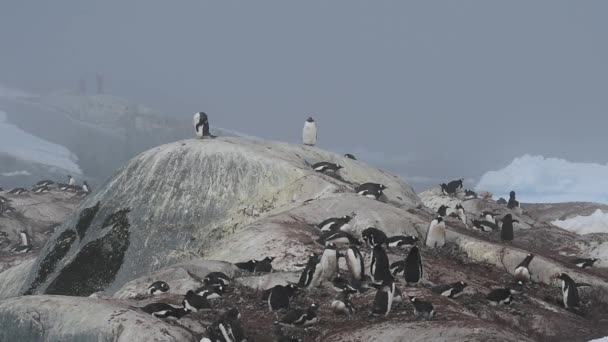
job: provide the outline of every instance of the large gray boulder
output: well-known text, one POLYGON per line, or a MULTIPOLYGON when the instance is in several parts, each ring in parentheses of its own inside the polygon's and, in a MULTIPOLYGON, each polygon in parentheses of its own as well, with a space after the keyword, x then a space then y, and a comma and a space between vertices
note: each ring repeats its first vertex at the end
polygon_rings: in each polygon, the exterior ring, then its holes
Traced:
POLYGON ((382 200, 392 207, 406 209, 419 205, 420 201, 410 186, 398 178, 359 161, 313 147, 239 138, 195 139, 163 145, 143 153, 130 161, 102 187, 86 199, 79 209, 64 222, 41 253, 23 289, 23 293, 36 293, 86 295, 103 290, 112 294, 130 280, 195 256, 211 259, 227 260, 215 257, 218 248, 230 252, 231 260, 247 254, 240 249, 231 249, 221 241, 233 239, 243 240, 242 230, 255 221, 302 206, 311 200, 320 199, 338 193, 352 193, 357 184, 368 182, 382 183, 388 187, 382 200), (321 161, 337 162, 345 166, 338 177, 332 177, 312 171, 310 164, 321 161))

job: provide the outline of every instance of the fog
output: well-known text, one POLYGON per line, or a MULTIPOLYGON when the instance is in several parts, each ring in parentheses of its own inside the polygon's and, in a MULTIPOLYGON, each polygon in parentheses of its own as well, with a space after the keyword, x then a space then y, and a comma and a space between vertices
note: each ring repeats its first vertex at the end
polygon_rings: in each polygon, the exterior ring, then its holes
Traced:
MULTIPOLYGON (((0 84, 38 94, 77 89, 80 78, 85 79, 87 92, 94 92, 96 73, 104 76, 104 92, 150 107, 187 125, 194 111, 206 111, 213 125, 264 138, 299 143, 303 121, 313 115, 319 127, 319 147, 350 154, 407 177, 419 190, 444 180, 463 177, 473 183, 486 171, 501 168, 525 153, 566 159, 575 162, 606 163, 608 92, 607 2, 601 1, 491 1, 239 1, 116 1, 88 2, 77 0, 34 2, 6 0, 0 4, 0 84)), ((32 132, 44 130, 29 119, 22 129, 32 132)), ((12 122, 18 121, 14 107, 4 109, 12 122)), ((62 126, 53 126, 54 136, 62 137, 62 126)), ((86 148, 87 138, 77 143, 86 148)))

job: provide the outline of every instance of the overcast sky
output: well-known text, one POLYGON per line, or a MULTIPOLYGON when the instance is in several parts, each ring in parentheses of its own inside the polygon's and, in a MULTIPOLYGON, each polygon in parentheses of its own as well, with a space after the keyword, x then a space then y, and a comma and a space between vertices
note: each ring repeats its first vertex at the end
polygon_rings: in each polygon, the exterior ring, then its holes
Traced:
POLYGON ((91 88, 94 72, 102 72, 107 79, 106 91, 175 115, 190 116, 199 109, 208 113, 212 124, 265 138, 299 142, 304 120, 311 114, 319 124, 319 146, 341 152, 348 152, 423 183, 461 177, 478 179, 484 171, 505 167, 513 158, 528 153, 577 161, 607 163, 608 137, 608 1, 600 1, 266 1, 150 1, 96 1, 68 0, 42 1, 4 0, 0 1, 0 84, 42 93, 63 88, 75 88, 79 77, 86 74, 91 88))

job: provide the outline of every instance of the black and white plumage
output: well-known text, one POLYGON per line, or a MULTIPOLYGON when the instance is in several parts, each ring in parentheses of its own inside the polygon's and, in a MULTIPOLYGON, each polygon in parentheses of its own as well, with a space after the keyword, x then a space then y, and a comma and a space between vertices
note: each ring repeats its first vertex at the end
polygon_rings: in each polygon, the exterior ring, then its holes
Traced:
POLYGON ((383 191, 388 188, 385 185, 376 183, 365 183, 363 184, 362 184, 356 188, 356 192, 357 194, 365 196, 369 198, 378 199, 383 196, 383 191))
POLYGON ((203 279, 203 283, 206 285, 214 285, 214 284, 226 286, 230 284, 230 278, 225 274, 221 272, 211 272, 203 279))
POLYGON ((511 289, 507 288, 498 288, 500 289, 495 289, 490 292, 487 296, 487 298, 492 306, 496 306, 501 304, 508 305, 512 302, 513 298, 511 291, 511 289))
POLYGON ((531 279, 531 274, 529 269, 529 265, 533 258, 534 258, 534 254, 528 254, 522 262, 515 268, 514 275, 516 281, 521 281, 525 283, 530 281, 531 279))
POLYGON ((404 262, 404 276, 407 286, 416 286, 421 280, 423 276, 423 269, 421 257, 420 252, 417 246, 411 247, 411 249, 404 262))
POLYGON ((318 321, 317 310, 318 312, 318 306, 314 303, 309 306, 308 310, 294 309, 289 311, 286 315, 282 317, 279 323, 283 325, 299 327, 297 326, 308 326, 313 324, 318 321))
POLYGON ((320 272, 321 274, 319 279, 322 281, 328 281, 333 279, 338 270, 338 253, 336 245, 333 243, 328 243, 325 248, 320 258, 319 263, 317 266, 316 272, 320 272))
POLYGON ((350 295, 357 292, 357 291, 351 288, 345 287, 339 295, 331 304, 332 311, 337 314, 350 316, 356 312, 355 308, 350 299, 350 295))
POLYGON ((388 257, 384 248, 380 245, 374 245, 372 252, 372 259, 370 265, 370 273, 375 283, 376 282, 381 282, 387 279, 392 279, 390 271, 390 266, 388 257))
POLYGON ((371 246, 375 246, 385 244, 386 244, 388 248, 388 238, 386 234, 381 230, 373 227, 365 228, 362 232, 362 238, 371 246))
POLYGON ((29 235, 26 230, 21 230, 19 234, 20 241, 19 244, 11 249, 12 252, 22 253, 26 253, 30 251, 32 248, 32 243, 29 235))
POLYGON ((396 236, 392 236, 387 239, 387 243, 389 247, 397 247, 408 246, 413 245, 419 241, 419 238, 415 236, 402 235, 398 235, 396 236))
POLYGON ((425 301, 420 300, 416 297, 411 297, 410 300, 414 307, 414 312, 417 319, 431 319, 434 317, 435 313, 434 307, 432 303, 425 301))
POLYGON ((476 220, 474 219, 470 222, 472 222, 474 228, 483 232, 491 232, 497 229, 498 229, 497 225, 494 223, 483 220, 476 220))
POLYGON ((319 162, 314 164, 313 163, 312 167, 315 171, 324 173, 327 172, 337 172, 344 167, 338 164, 327 162, 319 162))
POLYGON ((511 214, 508 214, 503 217, 502 221, 501 230, 501 239, 504 241, 512 241, 514 237, 514 232, 513 223, 519 223, 519 221, 514 219, 513 219, 511 214))
POLYGON ((445 205, 441 205, 437 210, 436 213, 440 216, 442 217, 447 215, 447 209, 449 209, 449 207, 445 205))
POLYGON ((324 232, 331 231, 335 231, 339 230, 345 225, 349 223, 352 219, 352 217, 347 215, 343 215, 345 216, 334 218, 328 218, 317 225, 315 226, 324 232))
POLYGON ((219 341, 232 342, 247 342, 247 337, 244 332, 240 323, 240 314, 236 308, 232 308, 218 320, 214 322, 208 331, 210 336, 214 338, 213 342, 219 341))
POLYGON ((451 181, 446 184, 444 183, 440 184, 443 193, 451 196, 455 194, 456 194, 457 190, 462 188, 463 186, 463 179, 458 179, 460 180, 455 180, 451 181))
POLYGON ((580 268, 584 268, 593 267, 594 263, 598 261, 600 259, 594 258, 576 258, 571 260, 571 263, 575 264, 576 266, 580 268))
POLYGON ((211 299, 215 299, 219 298, 224 294, 226 289, 223 285, 209 285, 201 287, 194 291, 197 295, 202 297, 208 300, 211 299))
POLYGON ((468 227, 466 214, 464 208, 461 204, 457 204, 455 207, 455 213, 460 221, 466 226, 464 227, 468 227))
POLYGON ((519 200, 518 202, 516 199, 516 195, 514 191, 511 191, 509 196, 509 200, 507 204, 507 207, 510 209, 519 208, 520 206, 519 200))
POLYGON ((298 287, 294 284, 289 284, 287 285, 277 285, 268 290, 263 293, 263 297, 267 296, 266 302, 267 302, 270 311, 275 311, 283 309, 289 308, 290 299, 294 297, 299 291, 298 287))
POLYGON ((556 277, 562 281, 561 287, 563 304, 566 309, 572 308, 579 307, 580 303, 580 300, 576 283, 568 274, 564 273, 560 273, 556 277))
POLYGON ((10 190, 6 193, 13 195, 20 195, 28 192, 28 190, 24 188, 14 188, 10 190))
POLYGON ((163 303, 152 303, 140 308, 145 312, 159 318, 167 319, 172 320, 176 320, 180 318, 189 313, 189 311, 182 307, 175 307, 169 304, 163 303))
POLYGON ((303 145, 313 146, 316 145, 317 139, 317 128, 316 123, 312 117, 310 117, 305 121, 302 134, 303 145))
POLYGON ((1 196, 0 196, 0 203, 6 204, 4 203, 9 203, 12 201, 5 197, 1 196))
POLYGON ((193 312, 198 312, 199 310, 212 308, 206 298, 198 295, 193 291, 189 290, 186 294, 182 302, 183 307, 187 310, 193 312))
POLYGON ((320 258, 317 254, 311 254, 304 269, 301 274, 298 284, 299 287, 304 288, 313 287, 317 285, 319 281, 320 273, 317 273, 316 269, 319 262, 320 258), (315 274, 318 277, 315 280, 315 274))
POLYGON ((254 267, 254 272, 261 273, 269 273, 273 271, 272 263, 275 258, 276 257, 270 257, 268 256, 261 260, 256 260, 255 269, 254 267))
POLYGON ((444 284, 436 286, 431 290, 435 293, 449 298, 455 298, 462 294, 463 290, 467 285, 464 281, 455 282, 448 284, 444 284))
POLYGON ((166 282, 162 281, 156 281, 151 284, 148 288, 148 294, 151 295, 159 295, 168 292, 170 289, 169 285, 166 282))
POLYGON ((239 262, 235 263, 235 266, 240 269, 243 270, 250 272, 254 272, 256 264, 256 260, 248 260, 250 261, 243 262, 239 262))
POLYGON ((374 300, 371 314, 374 316, 387 316, 391 310, 394 297, 395 289, 395 283, 392 277, 390 277, 383 280, 382 284, 378 288, 374 300))
POLYGON ((91 192, 90 186, 88 185, 87 181, 85 181, 83 182, 82 191, 83 191, 88 194, 89 193, 91 192))
POLYGON ((359 249, 355 246, 350 246, 347 250, 345 254, 346 264, 353 279, 359 280, 363 280, 365 278, 364 259, 359 249))
POLYGON ((38 182, 34 185, 37 186, 49 186, 55 184, 55 182, 50 180, 43 180, 38 182))
POLYGON ((478 194, 474 191, 473 190, 465 189, 465 200, 468 200, 478 198, 478 194))
POLYGON ((344 157, 354 160, 356 160, 355 156, 349 153, 348 153, 344 155, 344 157))
POLYGON ((432 248, 441 247, 445 245, 446 228, 442 217, 439 216, 432 220, 428 229, 425 242, 426 246, 432 248))
POLYGON ((337 292, 341 292, 345 290, 346 289, 351 290, 356 292, 357 290, 349 283, 347 279, 342 276, 342 275, 338 274, 333 278, 332 283, 333 289, 337 292))
POLYGON ((480 218, 495 225, 496 225, 496 223, 495 216, 496 218, 497 214, 488 211, 484 211, 481 215, 480 213, 480 218))
POLYGON ((197 137, 200 138, 213 138, 216 137, 210 134, 210 128, 207 114, 203 112, 198 112, 194 114, 193 123, 197 137))
POLYGON ((70 175, 68 175, 68 185, 73 186, 77 185, 76 184, 75 178, 70 175))
POLYGON ((356 245, 360 245, 360 241, 350 233, 345 231, 337 230, 339 231, 334 231, 324 232, 322 236, 318 240, 318 242, 327 246, 327 245, 331 243, 339 245, 350 244, 356 245))
POLYGON ((43 193, 50 192, 50 188, 47 186, 37 186, 33 188, 32 188, 31 192, 33 193, 37 193, 38 194, 43 193))
POLYGON ((395 277, 402 276, 404 275, 405 267, 405 260, 400 260, 392 263, 391 262, 390 268, 391 274, 395 277))

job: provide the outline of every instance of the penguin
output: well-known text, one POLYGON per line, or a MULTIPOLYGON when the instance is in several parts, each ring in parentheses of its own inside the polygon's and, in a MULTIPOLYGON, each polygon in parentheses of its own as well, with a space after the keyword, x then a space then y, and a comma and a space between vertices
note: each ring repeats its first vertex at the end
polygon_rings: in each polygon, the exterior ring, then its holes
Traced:
POLYGON ((272 263, 275 258, 276 257, 270 257, 268 256, 261 260, 256 260, 254 271, 254 272, 261 273, 269 273, 273 271, 272 264, 272 263))
POLYGON ((298 285, 301 288, 305 288, 317 286, 319 281, 320 273, 318 273, 317 268, 319 263, 320 257, 314 253, 310 255, 304 270, 303 270, 299 280, 298 285))
POLYGON ((11 249, 11 251, 21 253, 25 253, 29 252, 32 248, 31 240, 28 233, 25 230, 21 230, 19 234, 20 240, 20 241, 19 245, 11 249))
POLYGON ((576 283, 570 276, 565 273, 561 273, 556 276, 562 281, 561 287, 562 293, 563 304, 566 309, 574 308, 575 307, 579 307, 580 301, 576 283))
POLYGON ((347 250, 345 256, 346 260, 346 264, 353 279, 360 280, 364 280, 365 276, 364 262, 364 258, 359 250, 356 246, 350 246, 347 250))
POLYGON ((529 270, 529 265, 533 258, 534 258, 534 254, 528 254, 522 262, 516 267, 514 272, 515 280, 517 281, 521 281, 525 283, 530 281, 531 279, 531 274, 529 270))
POLYGON ((6 197, 0 196, 0 203, 9 203, 12 201, 6 198, 6 197))
POLYGON ((360 241, 351 234, 345 231, 329 231, 331 232, 326 232, 316 241, 326 246, 331 243, 334 244, 341 244, 339 245, 347 244, 360 245, 360 241))
POLYGON ((350 290, 356 291, 356 289, 348 283, 347 279, 342 276, 342 275, 338 274, 337 276, 333 278, 332 282, 333 288, 336 292, 341 292, 345 289, 352 289, 350 290))
POLYGON ((423 269, 421 257, 418 247, 414 245, 411 249, 404 262, 404 276, 407 286, 416 286, 421 280, 423 276, 423 269))
POLYGON ((445 245, 445 238, 446 232, 445 223, 442 217, 438 216, 431 222, 427 232, 425 245, 428 247, 434 248, 441 247, 445 245))
POLYGON ((502 205, 506 205, 508 204, 507 200, 506 200, 502 197, 501 197, 495 202, 498 204, 502 205))
POLYGON ((73 186, 77 185, 76 184, 76 182, 75 179, 70 175, 68 175, 68 185, 73 186))
POLYGON ((399 247, 413 245, 419 241, 419 238, 414 236, 402 235, 396 235, 398 236, 393 236, 388 238, 387 241, 389 247, 399 247))
POLYGON ((323 221, 317 225, 315 226, 324 232, 340 230, 342 226, 343 226, 351 221, 352 217, 347 215, 337 218, 329 218, 323 221))
POLYGON ((235 266, 240 269, 243 270, 250 272, 254 272, 255 270, 256 264, 256 260, 250 260, 246 262, 239 262, 235 263, 235 266))
POLYGON ((208 300, 211 299, 216 299, 221 297, 225 292, 225 287, 222 285, 207 285, 209 286, 205 286, 201 287, 194 291, 196 295, 200 296, 208 300))
POLYGON ((7 192, 8 194, 19 195, 23 194, 28 192, 28 190, 24 188, 14 188, 7 192))
POLYGON ((83 191, 88 194, 89 193, 91 192, 90 188, 87 182, 85 181, 83 182, 82 191, 83 191))
POLYGON ((480 213, 480 218, 483 218, 484 220, 493 224, 496 225, 495 217, 497 214, 491 212, 485 211, 481 214, 480 213))
POLYGON ((455 207, 457 216, 460 221, 468 228, 466 214, 464 208, 461 204, 457 204, 455 207))
POLYGON ((447 209, 449 209, 449 207, 445 205, 442 205, 437 209, 436 214, 437 212, 438 216, 444 217, 442 216, 446 216, 447 212, 447 209))
POLYGON ((384 185, 376 183, 364 183, 357 187, 356 190, 357 194, 362 195, 369 198, 378 199, 383 196, 383 191, 388 188, 384 185))
POLYGON ((230 284, 230 278, 225 274, 221 272, 211 272, 203 279, 203 283, 206 285, 221 285, 226 286, 230 284))
POLYGON ((395 277, 401 276, 404 275, 405 267, 405 261, 403 260, 393 262, 390 266, 391 274, 395 277))
POLYGON ((504 241, 512 241, 514 237, 513 227, 513 223, 519 223, 519 221, 513 219, 511 214, 508 214, 503 217, 502 221, 501 232, 501 239, 504 241))
POLYGON ((370 266, 370 273, 375 283, 376 282, 381 282, 384 280, 392 277, 390 273, 390 266, 388 257, 385 251, 381 245, 378 244, 373 247, 372 254, 372 258, 370 266))
POLYGON ((210 134, 210 128, 207 114, 203 112, 198 112, 194 114, 193 121, 194 126, 196 134, 198 138, 214 138, 216 137, 210 134))
POLYGON ((317 129, 316 124, 313 118, 309 117, 305 122, 302 135, 303 143, 303 144, 308 146, 312 146, 316 145, 317 137, 317 129))
POLYGON ((468 284, 462 281, 452 283, 435 286, 432 290, 434 293, 450 298, 455 298, 461 295, 464 289, 468 284))
POLYGON ((581 268, 588 268, 593 267, 594 263, 598 261, 600 259, 594 258, 576 258, 570 261, 574 264, 578 267, 581 268))
POLYGON ((395 289, 395 285, 394 281, 392 277, 388 277, 382 280, 382 284, 378 288, 374 299, 371 316, 386 316, 390 313, 394 297, 395 289))
POLYGON ((512 302, 513 298, 511 291, 509 288, 501 288, 493 290, 487 295, 487 298, 492 306, 496 306, 500 304, 508 305, 512 302))
POLYGON ((328 172, 337 172, 344 167, 340 165, 328 162, 319 162, 314 164, 313 163, 312 167, 315 171, 323 173, 328 172))
POLYGON ((183 307, 187 310, 193 312, 197 312, 203 309, 210 309, 211 307, 209 303, 206 298, 198 295, 193 291, 189 290, 186 294, 182 302, 183 307))
POLYGON ((279 323, 283 325, 296 327, 301 326, 308 326, 313 324, 318 321, 317 310, 318 312, 318 306, 313 303, 309 307, 306 311, 299 309, 294 309, 289 311, 286 315, 282 317, 279 323))
POLYGON ((49 186, 54 184, 56 183, 50 180, 43 180, 38 182, 34 185, 37 186, 49 186))
POLYGON ((31 192, 40 194, 41 193, 50 192, 50 188, 49 188, 46 186, 38 186, 33 188, 32 188, 31 192))
POLYGON ((474 228, 483 232, 491 232, 496 229, 498 228, 497 225, 487 221, 481 221, 473 219, 472 222, 474 228))
POLYGON ((324 280, 328 281, 332 279, 338 270, 338 256, 336 246, 334 243, 328 243, 325 248, 321 256, 319 263, 317 267, 321 274, 320 280, 324 280))
POLYGON ((388 248, 388 238, 386 234, 381 230, 373 227, 369 227, 362 231, 362 238, 371 246, 375 246, 385 244, 386 244, 388 248))
POLYGON ((357 291, 349 287, 345 287, 341 292, 337 298, 331 303, 331 307, 333 312, 339 315, 343 315, 350 316, 356 312, 355 308, 350 299, 350 295, 357 292, 357 291))
POLYGON ((414 307, 414 312, 417 319, 431 319, 434 317, 435 313, 434 307, 432 303, 425 301, 420 300, 416 297, 411 297, 410 300, 414 307))
POLYGON ((156 281, 151 284, 148 288, 148 294, 153 296, 155 295, 159 295, 168 292, 170 289, 169 285, 166 282, 162 281, 156 281))
POLYGON ((519 201, 516 200, 516 195, 514 191, 511 191, 509 195, 509 200, 507 204, 507 208, 512 209, 521 207, 519 201))
POLYGON ((172 320, 176 320, 180 318, 189 313, 189 311, 182 307, 175 307, 169 304, 163 303, 151 303, 141 308, 141 310, 158 318, 160 318, 172 320))
POLYGON ((446 190, 447 193, 448 191, 448 194, 454 194, 456 193, 458 189, 462 189, 464 179, 457 179, 459 180, 454 180, 447 183, 446 190))
POLYGON ((270 311, 275 311, 283 309, 287 309, 289 307, 290 299, 296 295, 298 291, 298 287, 293 284, 289 284, 285 286, 281 285, 277 285, 270 289, 267 300, 268 306, 270 311))
POLYGON ((344 157, 354 160, 356 160, 355 156, 351 154, 348 153, 344 155, 344 157))
POLYGON ((479 197, 478 196, 476 192, 468 189, 465 189, 465 200, 475 199, 479 197))
POLYGON ((521 281, 516 281, 511 284, 509 288, 511 292, 511 294, 519 294, 524 291, 525 286, 524 282, 520 280, 521 281))
MULTIPOLYGON (((240 323, 240 314, 236 308, 232 308, 224 315, 217 321, 212 325, 213 335, 217 335, 221 334, 223 341, 230 342, 246 342, 247 338, 244 332, 240 323)), ((221 339, 217 339, 217 341, 222 341, 221 339)))

